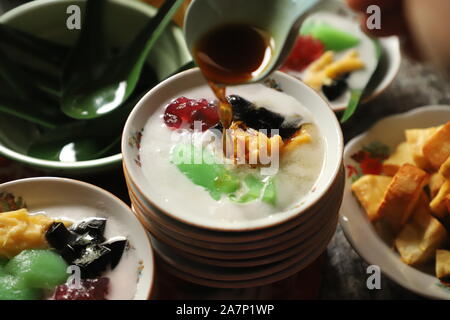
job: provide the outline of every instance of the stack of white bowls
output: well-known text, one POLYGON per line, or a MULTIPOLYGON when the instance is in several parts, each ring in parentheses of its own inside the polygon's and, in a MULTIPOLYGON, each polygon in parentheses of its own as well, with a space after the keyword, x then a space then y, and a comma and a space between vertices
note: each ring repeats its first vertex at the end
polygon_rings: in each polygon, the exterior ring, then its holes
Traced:
MULTIPOLYGON (((338 121, 326 102, 314 91, 298 80, 279 72, 275 73, 272 78, 283 91, 297 99, 310 110, 321 133, 324 141, 325 157, 323 169, 314 187, 297 208, 261 219, 239 223, 228 224, 212 219, 202 221, 196 218, 165 210, 164 205, 153 197, 150 186, 154 184, 171 183, 170 181, 150 181, 145 178, 140 160, 140 140, 147 121, 158 108, 170 100, 207 85, 198 69, 193 69, 179 74, 165 81, 150 91, 138 104, 130 115, 123 134, 122 149, 124 160, 124 170, 134 213, 151 235, 153 247, 168 271, 181 278, 202 285, 223 288, 241 288, 265 285, 284 279, 302 270, 315 261, 325 250, 335 232, 343 193, 345 175, 342 165, 343 139, 338 121)), ((175 184, 172 192, 177 192, 175 184)))

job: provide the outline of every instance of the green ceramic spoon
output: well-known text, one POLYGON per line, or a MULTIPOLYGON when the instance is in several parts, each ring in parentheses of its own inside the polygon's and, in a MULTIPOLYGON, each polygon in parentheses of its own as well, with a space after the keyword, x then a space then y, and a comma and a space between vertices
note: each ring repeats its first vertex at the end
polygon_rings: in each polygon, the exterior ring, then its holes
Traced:
POLYGON ((77 121, 46 132, 38 137, 30 146, 27 152, 30 156, 41 159, 66 162, 83 161, 95 159, 111 154, 115 151, 120 152, 120 133, 128 114, 141 96, 129 100, 119 109, 99 119, 88 121, 77 121))
POLYGON ((18 54, 25 56, 28 59, 21 59, 25 63, 32 65, 37 63, 44 63, 48 66, 61 67, 69 51, 67 47, 35 36, 17 29, 11 27, 4 24, 0 24, 0 37, 2 40, 0 44, 0 48, 4 48, 18 54))
POLYGON ((91 119, 100 117, 119 107, 133 92, 136 86, 145 61, 150 51, 163 32, 165 28, 170 22, 178 7, 182 4, 183 0, 166 0, 154 18, 152 18, 124 52, 117 58, 107 64, 104 71, 92 77, 92 73, 88 69, 78 70, 80 76, 80 80, 65 87, 62 97, 61 108, 64 113, 69 116, 76 119, 91 119))
POLYGON ((47 131, 35 138, 27 152, 30 156, 42 159, 57 161, 82 161, 100 158, 116 151, 120 153, 120 134, 128 116, 132 109, 145 93, 158 82, 157 76, 152 69, 146 66, 141 76, 138 87, 135 94, 131 97, 119 108, 100 118, 88 120, 75 120, 71 123, 47 131))
POLYGON ((63 101, 68 98, 66 92, 71 90, 73 87, 77 87, 82 83, 90 84, 96 78, 98 74, 105 72, 106 65, 105 61, 108 61, 108 51, 102 27, 103 13, 102 15, 104 2, 95 0, 88 0, 86 3, 85 13, 81 32, 77 41, 70 52, 68 57, 64 64, 62 77, 63 91, 63 101))
POLYGON ((68 118, 61 114, 58 108, 57 101, 48 94, 35 86, 24 71, 19 68, 0 50, 0 112, 12 115, 48 128, 53 128, 62 123, 67 122, 68 118))
POLYGON ((42 39, 21 31, 2 24, 0 24, 0 37, 2 40, 0 43, 0 50, 4 52, 16 65, 26 72, 26 78, 31 80, 35 86, 55 97, 59 97, 60 86, 62 71, 62 64, 69 51, 67 47, 42 39))

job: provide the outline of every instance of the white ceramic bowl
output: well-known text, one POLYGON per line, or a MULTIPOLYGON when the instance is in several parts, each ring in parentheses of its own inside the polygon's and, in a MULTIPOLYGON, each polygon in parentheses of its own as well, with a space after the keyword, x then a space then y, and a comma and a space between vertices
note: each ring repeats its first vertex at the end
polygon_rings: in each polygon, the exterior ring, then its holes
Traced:
MULTIPOLYGON (((65 45, 71 45, 76 41, 79 30, 69 30, 66 26, 66 20, 68 16, 66 12, 69 5, 77 5, 83 8, 86 1, 80 0, 36 0, 17 7, 0 16, 0 23, 4 24, 65 45)), ((28 156, 26 152, 30 139, 29 123, 18 119, 1 115, 4 119, 0 124, 0 131, 7 141, 13 141, 12 144, 7 145, 0 142, 0 154, 16 161, 54 173, 82 174, 106 170, 120 165, 122 158, 121 153, 103 158, 85 161, 71 162, 49 161, 28 156), (13 149, 10 145, 14 145, 13 149)), ((109 42, 118 47, 126 45, 156 12, 155 8, 139 1, 121 0, 110 0, 105 2, 105 19, 104 23, 107 27, 106 36, 109 42)), ((182 31, 173 24, 164 32, 148 58, 148 62, 154 69, 159 78, 163 79, 191 59, 185 43, 182 31)))
POLYGON ((139 146, 140 136, 148 120, 159 107, 180 96, 189 96, 189 92, 193 90, 208 90, 206 82, 198 68, 180 73, 161 83, 144 96, 131 113, 125 126, 122 139, 122 150, 125 166, 132 181, 150 203, 168 215, 187 224, 199 227, 222 231, 238 231, 242 230, 249 231, 270 227, 287 221, 296 217, 303 212, 315 206, 318 202, 336 182, 342 163, 343 141, 342 132, 338 121, 326 102, 312 89, 293 77, 280 72, 274 73, 271 77, 284 92, 295 98, 305 106, 312 114, 324 140, 325 156, 323 169, 312 190, 295 209, 275 214, 269 217, 250 221, 238 225, 221 221, 211 218, 200 218, 190 216, 181 210, 174 211, 168 208, 168 204, 160 195, 152 194, 150 184, 169 183, 165 181, 148 181, 143 174, 140 164, 139 146))
POLYGON ((116 236, 126 236, 137 257, 142 264, 136 265, 136 269, 129 271, 139 273, 134 300, 145 300, 150 298, 154 280, 154 258, 148 235, 129 207, 115 196, 104 190, 86 183, 74 180, 61 178, 44 177, 42 178, 30 178, 11 182, 0 185, 0 192, 8 192, 18 197, 22 197, 26 204, 29 211, 33 213, 41 212, 51 217, 64 217, 75 220, 87 217, 103 217, 108 219, 105 233, 108 238, 116 236))
MULTIPOLYGON (((420 271, 403 263, 398 254, 379 237, 374 228, 367 218, 366 214, 351 191, 352 177, 347 174, 343 203, 340 213, 340 223, 347 238, 359 255, 370 264, 379 266, 384 274, 402 286, 418 294, 429 298, 440 299, 450 299, 450 289, 442 287, 438 279, 434 276, 420 271)), ((388 117, 380 121, 366 132, 350 141, 345 148, 344 157, 344 164, 348 170, 348 165, 357 167, 357 163, 351 157, 370 143, 379 142, 387 146, 393 151, 400 142, 405 141, 404 130, 412 128, 425 128, 442 124, 450 121, 450 106, 429 106, 416 109, 406 113, 388 117)))

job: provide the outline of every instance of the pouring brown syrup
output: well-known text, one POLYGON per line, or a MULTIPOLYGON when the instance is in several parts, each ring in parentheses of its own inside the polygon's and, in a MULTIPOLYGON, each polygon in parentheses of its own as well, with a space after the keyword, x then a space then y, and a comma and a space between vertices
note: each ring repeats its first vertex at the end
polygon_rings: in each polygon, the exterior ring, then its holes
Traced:
POLYGON ((227 24, 215 28, 202 37, 196 46, 194 52, 197 63, 208 82, 219 102, 219 115, 222 126, 225 130, 230 127, 233 117, 232 108, 226 98, 226 85, 234 85, 244 83, 250 80, 267 66, 272 54, 272 38, 267 32, 259 28, 246 24, 227 24))

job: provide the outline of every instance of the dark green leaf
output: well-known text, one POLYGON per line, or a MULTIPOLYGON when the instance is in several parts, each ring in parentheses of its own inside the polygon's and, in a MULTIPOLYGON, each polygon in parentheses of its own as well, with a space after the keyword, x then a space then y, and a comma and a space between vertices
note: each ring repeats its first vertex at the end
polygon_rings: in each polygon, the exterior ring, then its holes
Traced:
POLYGON ((351 93, 351 98, 342 118, 341 119, 341 123, 345 123, 348 119, 350 119, 356 110, 359 104, 362 94, 363 90, 352 90, 351 93))

